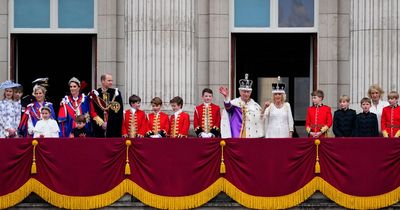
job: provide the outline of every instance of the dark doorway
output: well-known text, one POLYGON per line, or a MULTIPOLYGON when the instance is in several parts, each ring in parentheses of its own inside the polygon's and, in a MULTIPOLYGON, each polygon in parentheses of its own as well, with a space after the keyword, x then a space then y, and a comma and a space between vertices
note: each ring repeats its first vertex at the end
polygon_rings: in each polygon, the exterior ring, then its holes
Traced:
POLYGON ((82 92, 87 93, 92 85, 92 71, 94 63, 93 48, 95 40, 94 35, 66 35, 20 34, 16 34, 12 36, 14 48, 12 57, 14 68, 13 68, 16 81, 22 84, 24 88, 24 95, 32 94, 32 81, 38 78, 49 77, 49 86, 47 94, 49 99, 54 105, 57 113, 59 104, 63 96, 69 93, 69 89, 68 82, 70 78, 75 77, 82 81, 85 81, 88 85, 82 92))
MULTIPOLYGON (((305 115, 309 101, 310 88, 312 84, 313 50, 313 34, 273 33, 261 33, 257 34, 251 33, 241 33, 239 34, 233 34, 234 61, 235 71, 235 84, 238 84, 238 81, 243 78, 245 73, 249 73, 250 80, 253 80, 253 91, 252 95, 253 99, 262 105, 266 97, 262 97, 267 87, 262 85, 267 81, 270 84, 273 79, 274 83, 279 75, 287 85, 287 101, 291 104, 295 122, 295 125, 304 125, 305 121, 305 115)), ((239 95, 238 89, 235 95, 239 95)), ((270 94, 270 88, 267 93, 270 94)))

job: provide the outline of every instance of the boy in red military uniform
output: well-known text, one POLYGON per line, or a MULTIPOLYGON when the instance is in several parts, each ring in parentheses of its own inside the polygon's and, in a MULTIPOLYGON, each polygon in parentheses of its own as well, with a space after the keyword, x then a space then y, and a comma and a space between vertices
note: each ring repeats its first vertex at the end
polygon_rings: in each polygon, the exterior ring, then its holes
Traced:
POLYGON ((157 138, 166 137, 168 134, 170 129, 169 128, 169 118, 167 114, 161 111, 162 102, 161 98, 157 97, 156 97, 151 100, 152 109, 152 113, 148 114, 148 118, 149 122, 148 123, 149 127, 149 131, 146 133, 146 137, 157 138))
POLYGON ((185 112, 182 111, 183 101, 182 97, 177 96, 170 100, 170 104, 172 109, 175 113, 171 115, 170 120, 170 137, 173 138, 187 138, 190 125, 190 119, 189 115, 185 112))
POLYGON ((388 101, 390 105, 383 108, 382 116, 381 119, 381 123, 382 133, 384 137, 389 137, 391 138, 400 136, 400 107, 398 106, 398 102, 399 94, 395 91, 391 91, 388 95, 388 101))
POLYGON ((133 95, 129 97, 129 103, 131 107, 131 109, 125 111, 124 116, 124 118, 122 126, 122 137, 128 138, 144 137, 146 133, 148 130, 148 124, 146 115, 144 111, 140 110, 140 108, 141 98, 135 95, 133 95))
POLYGON ((193 122, 194 126, 194 130, 197 136, 201 138, 205 138, 218 137, 220 136, 220 124, 221 118, 220 107, 212 103, 213 93, 211 89, 205 88, 202 92, 202 98, 204 103, 201 104, 196 107, 194 113, 194 120, 193 122))
POLYGON ((326 133, 328 130, 332 125, 332 117, 331 108, 328 106, 322 104, 322 101, 324 97, 324 94, 322 90, 316 90, 311 93, 312 98, 313 106, 309 107, 307 111, 306 124, 306 130, 308 134, 309 137, 316 138, 323 137, 327 137, 326 133))

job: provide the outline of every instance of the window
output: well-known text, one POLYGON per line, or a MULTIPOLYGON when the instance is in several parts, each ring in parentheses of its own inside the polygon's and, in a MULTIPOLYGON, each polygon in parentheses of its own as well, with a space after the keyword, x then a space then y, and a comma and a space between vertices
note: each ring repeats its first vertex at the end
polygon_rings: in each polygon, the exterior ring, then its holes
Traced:
POLYGON ((269 27, 270 17, 270 1, 268 0, 235 0, 235 27, 269 27))
POLYGON ((10 0, 10 29, 11 33, 96 33, 97 10, 96 9, 98 0, 10 0))
POLYGON ((314 0, 279 0, 279 27, 314 27, 314 0))
POLYGON ((94 4, 93 0, 59 0, 58 5, 58 28, 93 28, 94 10, 94 4))
POLYGON ((15 0, 14 7, 14 27, 19 28, 50 28, 50 0, 15 0))
POLYGON ((308 32, 317 33, 318 19, 317 15, 318 13, 318 0, 230 0, 230 18, 231 32, 302 32, 300 33, 308 32))

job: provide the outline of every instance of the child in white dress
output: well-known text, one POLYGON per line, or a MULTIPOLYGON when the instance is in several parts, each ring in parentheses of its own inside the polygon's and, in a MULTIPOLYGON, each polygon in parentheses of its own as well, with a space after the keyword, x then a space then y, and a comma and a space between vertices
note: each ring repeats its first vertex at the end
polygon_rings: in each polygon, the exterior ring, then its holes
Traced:
POLYGON ((34 134, 33 138, 39 138, 37 137, 46 138, 58 138, 59 136, 59 129, 58 125, 56 121, 50 118, 51 109, 49 107, 45 106, 41 108, 41 113, 42 119, 37 122, 33 130, 34 134))

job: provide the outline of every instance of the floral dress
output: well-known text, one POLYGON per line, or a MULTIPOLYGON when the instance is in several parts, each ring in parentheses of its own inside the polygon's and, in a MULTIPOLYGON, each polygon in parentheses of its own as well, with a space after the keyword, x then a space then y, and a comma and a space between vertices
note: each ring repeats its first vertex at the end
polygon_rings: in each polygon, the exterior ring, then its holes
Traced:
POLYGON ((10 137, 8 132, 7 129, 16 129, 17 131, 21 116, 21 107, 20 103, 17 102, 9 99, 4 99, 0 101, 0 138, 10 137))

